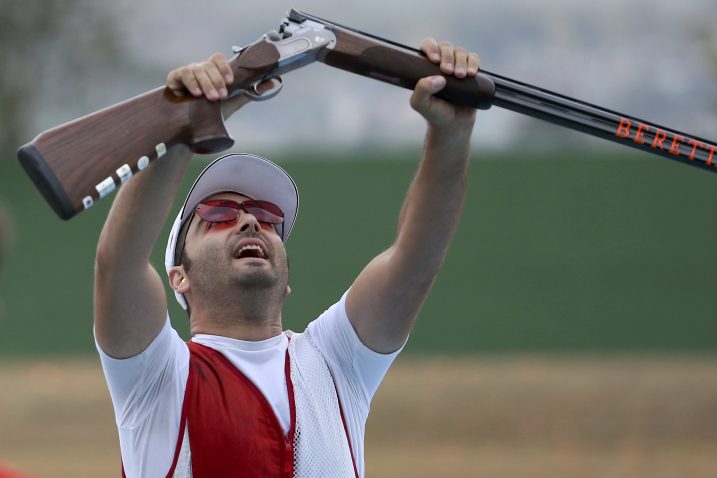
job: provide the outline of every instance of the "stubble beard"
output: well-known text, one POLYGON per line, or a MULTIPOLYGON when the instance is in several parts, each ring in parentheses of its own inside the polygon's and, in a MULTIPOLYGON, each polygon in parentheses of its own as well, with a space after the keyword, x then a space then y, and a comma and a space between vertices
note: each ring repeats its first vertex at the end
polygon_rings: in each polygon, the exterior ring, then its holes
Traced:
POLYGON ((238 267, 235 259, 227 258, 226 253, 218 247, 205 250, 204 257, 193 259, 190 274, 190 278, 195 297, 210 301, 211 304, 230 310, 239 306, 245 311, 253 310, 256 314, 282 298, 288 281, 286 277, 287 273, 285 259, 277 258, 271 262, 271 267, 246 263, 238 267))
POLYGON ((243 270, 232 269, 231 273, 230 281, 234 288, 253 292, 254 293, 261 293, 264 291, 269 291, 276 287, 279 279, 276 269, 268 269, 261 267, 254 267, 250 265, 243 270))

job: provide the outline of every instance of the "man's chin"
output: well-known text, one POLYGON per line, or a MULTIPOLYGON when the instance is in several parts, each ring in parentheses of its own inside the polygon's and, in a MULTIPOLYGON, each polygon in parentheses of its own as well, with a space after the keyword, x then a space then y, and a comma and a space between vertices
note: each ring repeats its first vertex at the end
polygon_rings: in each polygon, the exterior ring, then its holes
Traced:
POLYGON ((254 263, 246 263, 242 267, 238 268, 235 276, 236 280, 241 287, 261 289, 270 288, 276 286, 278 279, 274 271, 266 267, 266 264, 254 263))

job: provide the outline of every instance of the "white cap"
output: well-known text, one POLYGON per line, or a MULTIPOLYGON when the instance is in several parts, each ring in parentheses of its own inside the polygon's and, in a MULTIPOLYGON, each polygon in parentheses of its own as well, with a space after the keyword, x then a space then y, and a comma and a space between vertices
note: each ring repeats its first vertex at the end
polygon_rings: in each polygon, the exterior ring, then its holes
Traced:
MULTIPOLYGON (((286 242, 297 216, 299 200, 298 190, 295 183, 285 170, 267 159, 252 154, 230 154, 221 157, 212 162, 201 172, 189 192, 186 199, 173 224, 168 240, 165 256, 165 265, 167 272, 175 265, 175 251, 179 233, 184 222, 191 217, 197 205, 203 200, 212 195, 225 192, 234 192, 254 199, 270 201, 278 205, 284 214, 284 223, 277 228, 282 241, 286 242)), ((176 299, 186 311, 187 305, 183 295, 175 292, 176 299)))

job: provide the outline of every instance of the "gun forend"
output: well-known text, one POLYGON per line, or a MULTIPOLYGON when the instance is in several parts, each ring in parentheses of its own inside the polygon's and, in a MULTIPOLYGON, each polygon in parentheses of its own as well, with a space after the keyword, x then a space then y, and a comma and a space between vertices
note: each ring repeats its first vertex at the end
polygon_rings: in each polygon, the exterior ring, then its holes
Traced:
MULTIPOLYGON (((331 48, 321 51, 317 59, 327 65, 409 89, 413 89, 420 78, 442 74, 439 66, 429 61, 421 51, 395 42, 362 32, 346 26, 337 24, 303 12, 292 10, 287 21, 294 25, 313 24, 322 24, 335 35, 336 43, 331 48)), ((460 79, 450 75, 446 76, 447 86, 436 95, 450 102, 479 109, 489 109, 493 103, 495 92, 495 85, 491 78, 480 73, 476 77, 460 79)))

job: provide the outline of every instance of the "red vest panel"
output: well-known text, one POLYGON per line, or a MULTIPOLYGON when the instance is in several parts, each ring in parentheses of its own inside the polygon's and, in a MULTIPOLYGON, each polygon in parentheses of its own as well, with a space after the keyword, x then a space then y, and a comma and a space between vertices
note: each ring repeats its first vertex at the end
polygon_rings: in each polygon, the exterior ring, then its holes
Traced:
POLYGON ((168 477, 173 474, 186 424, 191 450, 192 473, 195 478, 243 477, 290 478, 293 472, 293 443, 295 424, 295 412, 293 391, 290 378, 288 351, 285 368, 291 412, 291 428, 288 436, 285 435, 272 408, 258 388, 220 353, 208 347, 189 341, 190 359, 189 376, 184 400, 179 442, 175 456, 175 461, 168 477))

